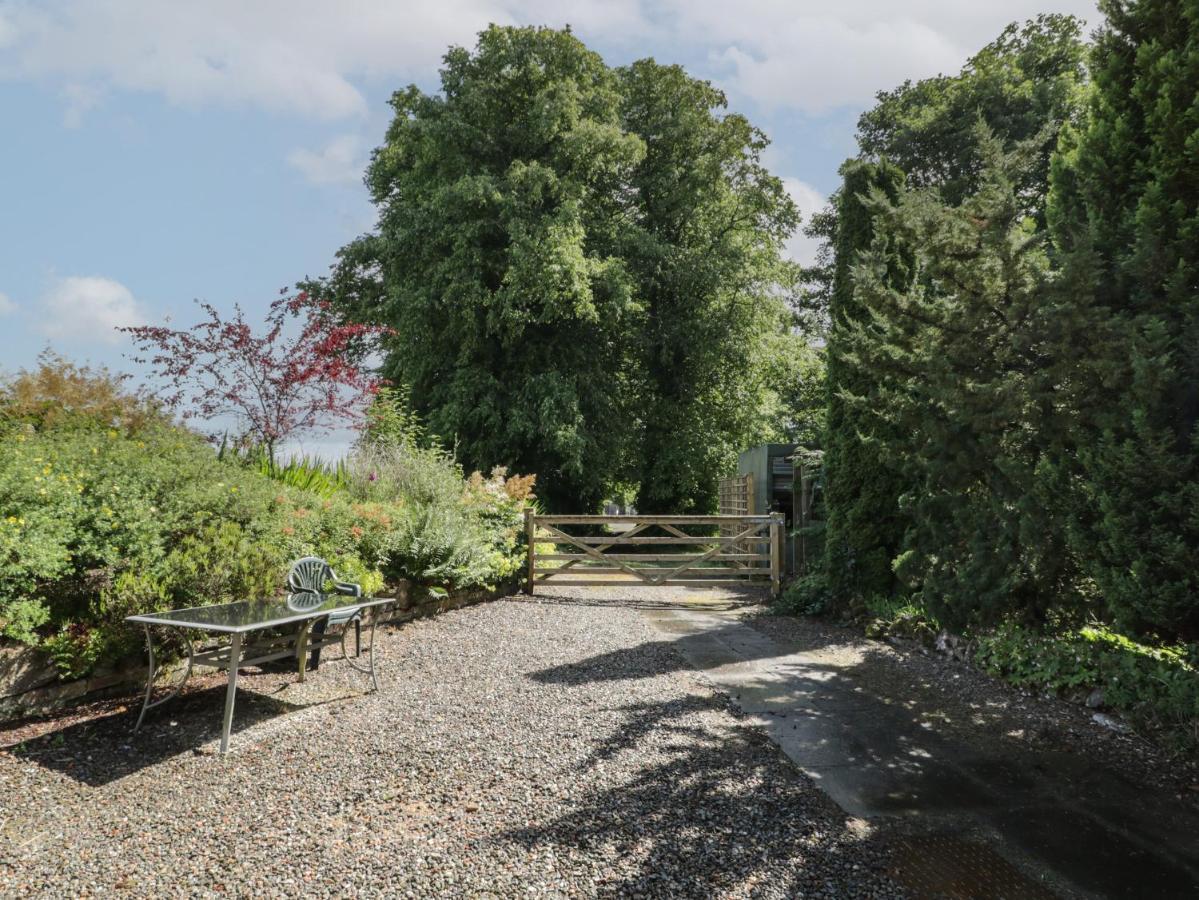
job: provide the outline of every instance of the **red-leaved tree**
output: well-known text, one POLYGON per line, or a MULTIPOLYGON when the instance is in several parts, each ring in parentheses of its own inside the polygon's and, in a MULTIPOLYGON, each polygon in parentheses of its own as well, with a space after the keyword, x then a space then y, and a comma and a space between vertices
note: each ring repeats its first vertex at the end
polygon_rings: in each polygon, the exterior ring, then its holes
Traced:
POLYGON ((262 333, 255 333, 239 305, 228 320, 211 304, 196 301, 207 318, 185 330, 156 325, 122 328, 131 336, 138 350, 132 361, 149 366, 161 384, 160 398, 185 419, 235 415, 245 423, 245 437, 263 445, 273 463, 278 443, 305 433, 329 430, 340 422, 357 422, 381 383, 363 363, 389 328, 338 321, 324 302, 301 293, 278 298, 271 304, 262 333))

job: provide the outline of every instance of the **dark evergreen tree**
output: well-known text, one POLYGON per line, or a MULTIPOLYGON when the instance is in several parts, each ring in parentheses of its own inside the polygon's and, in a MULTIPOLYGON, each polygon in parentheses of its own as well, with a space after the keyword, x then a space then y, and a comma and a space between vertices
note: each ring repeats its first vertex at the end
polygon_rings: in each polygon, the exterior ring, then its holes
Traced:
POLYGON ((1043 232, 1026 212, 1021 180, 1039 150, 1039 139, 1025 142, 1009 153, 982 128, 976 144, 980 156, 979 188, 957 205, 946 204, 935 190, 903 189, 895 203, 876 190, 868 206, 875 218, 876 243, 853 270, 856 302, 869 313, 846 333, 848 364, 876 379, 877 389, 852 398, 858 416, 876 415, 882 424, 869 433, 878 441, 877 457, 902 472, 905 484, 901 505, 910 522, 895 570, 919 592, 924 604, 950 627, 993 621, 1010 612, 1036 618, 1052 607, 1071 604, 1074 573, 1058 514, 1040 474, 1060 424, 1051 337, 1059 329, 1043 232), (912 278, 895 279, 895 248, 911 253, 912 278))
POLYGON ((896 585, 891 563, 899 553, 905 527, 897 502, 906 482, 887 453, 895 442, 879 433, 890 427, 871 408, 881 401, 877 374, 850 358, 855 338, 877 333, 871 322, 871 310, 856 296, 854 272, 863 252, 872 250, 890 259, 880 277, 900 288, 908 276, 906 263, 886 235, 877 232, 872 195, 895 200, 904 177, 901 171, 890 165, 851 161, 842 166, 843 183, 838 198, 834 277, 829 307, 830 324, 827 349, 828 412, 825 434, 826 568, 830 591, 840 604, 875 595, 891 595, 896 585))
POLYGON ((1075 466, 1072 470, 1075 548, 1113 615, 1126 627, 1194 637, 1199 631, 1199 347, 1199 2, 1193 0, 1110 0, 1100 3, 1108 22, 1096 35, 1092 66, 1094 87, 1084 124, 1066 133, 1055 168, 1050 220, 1069 279, 1075 316, 1091 326, 1064 347, 1081 417, 1075 466))

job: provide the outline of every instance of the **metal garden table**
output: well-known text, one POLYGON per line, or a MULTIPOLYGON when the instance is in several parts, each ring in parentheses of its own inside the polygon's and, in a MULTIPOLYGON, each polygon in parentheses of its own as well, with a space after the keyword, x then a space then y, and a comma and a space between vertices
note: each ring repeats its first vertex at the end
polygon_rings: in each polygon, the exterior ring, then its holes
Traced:
POLYGON ((370 676, 373 689, 378 690, 375 668, 375 632, 378 616, 372 617, 368 652, 369 666, 364 667, 345 653, 345 630, 340 635, 311 637, 312 626, 332 613, 349 608, 367 609, 393 603, 395 599, 298 592, 287 596, 129 616, 126 621, 144 625, 149 659, 149 669, 143 706, 134 730, 139 730, 147 711, 168 701, 180 692, 196 664, 226 670, 228 678, 220 747, 221 756, 227 753, 235 701, 239 668, 292 657, 298 660, 298 681, 304 681, 308 652, 340 641, 347 665, 370 676), (154 681, 158 673, 153 640, 153 627, 171 628, 178 632, 188 649, 188 660, 182 677, 164 697, 151 703, 154 681), (196 651, 192 633, 230 635, 230 643, 196 651), (275 630, 254 643, 247 643, 246 635, 275 630))

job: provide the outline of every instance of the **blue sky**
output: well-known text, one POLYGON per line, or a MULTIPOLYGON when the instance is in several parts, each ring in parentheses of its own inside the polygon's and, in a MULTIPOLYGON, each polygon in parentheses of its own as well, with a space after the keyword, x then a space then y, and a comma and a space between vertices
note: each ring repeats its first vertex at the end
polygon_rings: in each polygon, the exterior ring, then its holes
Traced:
MULTIPOLYGON (((47 345, 72 358, 132 371, 117 325, 160 322, 165 316, 190 324, 192 299, 262 311, 280 288, 327 269, 335 249, 373 224, 372 210, 360 181, 364 161, 387 127, 389 93, 411 82, 435 91, 439 59, 449 44, 473 45, 474 35, 489 22, 571 26, 613 65, 646 56, 680 64, 726 89, 732 108, 747 115, 773 138, 769 162, 808 214, 836 187, 836 169, 854 151, 853 126, 875 91, 942 71, 953 71, 1008 23, 1043 12, 1071 12, 1097 23, 1092 0, 1012 0, 990 3, 955 0, 821 0, 620 0, 586 3, 575 0, 441 0, 435 3, 280 0, 0 0, 0 369, 27 367, 47 345)), ((807 241, 797 236, 790 251, 801 259, 812 253, 807 241)))

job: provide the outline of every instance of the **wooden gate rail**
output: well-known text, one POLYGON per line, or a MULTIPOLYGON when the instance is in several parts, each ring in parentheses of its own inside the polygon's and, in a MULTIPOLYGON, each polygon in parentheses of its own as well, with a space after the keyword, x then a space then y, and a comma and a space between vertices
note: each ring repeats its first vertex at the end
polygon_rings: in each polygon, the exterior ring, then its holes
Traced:
POLYGON ((532 594, 537 584, 560 586, 600 585, 611 582, 576 577, 586 575, 625 575, 633 578, 620 584, 663 586, 747 585, 767 578, 776 597, 781 587, 784 516, 778 513, 770 515, 696 515, 692 516, 630 515, 537 515, 527 509, 525 515, 526 539, 528 544, 526 593, 532 594), (565 526, 623 526, 622 530, 603 535, 574 535, 564 530, 565 526), (614 548, 642 545, 664 546, 668 552, 626 552, 614 548), (718 534, 694 536, 681 529, 688 526, 716 527, 718 534), (555 544, 552 552, 537 552, 537 542, 555 544), (653 528, 667 533, 650 535, 644 533, 653 528), (670 545, 682 548, 682 552, 669 552, 670 545), (550 568, 538 563, 561 563, 550 568))

